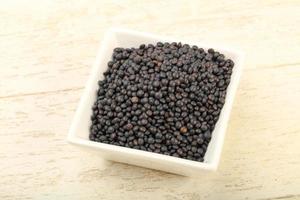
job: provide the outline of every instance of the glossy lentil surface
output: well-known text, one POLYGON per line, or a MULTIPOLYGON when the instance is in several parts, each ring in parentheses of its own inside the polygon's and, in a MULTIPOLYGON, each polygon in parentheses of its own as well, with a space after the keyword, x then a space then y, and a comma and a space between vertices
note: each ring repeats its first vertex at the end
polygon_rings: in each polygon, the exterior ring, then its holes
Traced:
POLYGON ((202 162, 213 131, 225 101, 226 91, 234 64, 232 60, 226 59, 224 55, 212 49, 205 51, 201 48, 179 43, 165 43, 159 42, 155 44, 141 45, 137 48, 114 48, 112 59, 108 64, 108 68, 104 75, 105 79, 98 82, 99 86, 97 93, 97 98, 93 106, 93 113, 91 117, 90 140, 115 145, 163 154, 202 162))

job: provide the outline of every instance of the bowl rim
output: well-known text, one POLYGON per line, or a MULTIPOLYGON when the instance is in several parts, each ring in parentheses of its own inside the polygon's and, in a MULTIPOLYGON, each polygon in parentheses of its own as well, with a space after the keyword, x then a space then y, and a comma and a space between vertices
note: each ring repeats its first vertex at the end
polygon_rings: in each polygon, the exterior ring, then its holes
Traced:
MULTIPOLYGON (((97 54, 96 59, 93 65, 89 75, 82 94, 74 116, 68 133, 67 140, 69 143, 87 147, 104 151, 109 151, 113 152, 130 154, 131 156, 146 157, 160 161, 167 162, 171 162, 175 164, 179 164, 189 168, 209 170, 210 171, 216 171, 220 160, 223 144, 225 137, 228 122, 227 123, 222 138, 217 140, 223 140, 217 144, 220 147, 213 147, 220 149, 217 154, 217 155, 212 161, 208 162, 200 162, 166 155, 157 153, 134 149, 115 145, 96 142, 92 141, 88 139, 84 139, 76 135, 76 124, 80 122, 80 117, 82 114, 86 100, 89 96, 90 91, 92 88, 93 83, 94 85, 95 74, 100 65, 103 53, 109 43, 109 39, 111 34, 123 33, 134 36, 139 36, 146 37, 150 39, 164 41, 179 41, 183 44, 201 44, 201 47, 206 48, 214 48, 219 50, 217 51, 224 51, 229 52, 233 54, 237 57, 238 64, 234 60, 236 68, 237 64, 240 69, 238 74, 237 72, 237 85, 239 84, 243 64, 245 55, 242 51, 235 48, 230 48, 210 43, 201 42, 185 40, 163 36, 156 35, 151 33, 132 30, 128 29, 112 27, 105 34, 103 39, 100 43, 100 47, 97 54)), ((227 119, 229 121, 230 113, 232 109, 232 102, 230 102, 229 109, 229 113, 227 119)), ((234 100, 235 94, 237 89, 237 88, 233 88, 232 101, 234 100)))

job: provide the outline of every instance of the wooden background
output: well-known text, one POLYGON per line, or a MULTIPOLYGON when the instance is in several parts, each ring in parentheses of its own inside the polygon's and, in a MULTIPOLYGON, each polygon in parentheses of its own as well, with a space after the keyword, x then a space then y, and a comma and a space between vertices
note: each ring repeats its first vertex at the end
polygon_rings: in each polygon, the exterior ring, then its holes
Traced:
POLYGON ((206 199, 212 200, 227 199, 258 199, 262 200, 277 199, 300 199, 300 1, 278 0, 262 1, 258 0, 208 1, 116 1, 53 0, 43 1, 38 0, 18 1, 1 1, 0 8, 0 194, 0 199, 143 199, 191 200, 206 199), (246 54, 245 68, 232 112, 219 168, 216 173, 208 174, 198 179, 184 177, 122 164, 104 161, 95 153, 89 153, 70 145, 66 141, 66 136, 96 54, 100 42, 106 29, 111 26, 122 27, 169 36, 222 44, 242 49, 246 54))

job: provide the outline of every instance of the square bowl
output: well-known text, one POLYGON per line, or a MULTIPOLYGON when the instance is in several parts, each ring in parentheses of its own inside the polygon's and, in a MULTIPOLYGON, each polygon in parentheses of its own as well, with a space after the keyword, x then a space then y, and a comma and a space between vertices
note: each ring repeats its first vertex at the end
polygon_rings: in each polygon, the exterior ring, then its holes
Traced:
POLYGON ((98 81, 104 78, 103 74, 107 68, 107 64, 111 59, 113 49, 117 47, 125 47, 123 48, 137 47, 141 44, 154 44, 158 42, 179 42, 179 40, 154 35, 147 33, 138 32, 129 30, 112 28, 108 31, 105 36, 103 41, 100 46, 100 49, 90 75, 74 117, 68 136, 68 141, 73 144, 79 145, 91 149, 97 150, 104 159, 145 167, 188 176, 196 176, 205 171, 215 171, 218 167, 225 134, 234 98, 238 85, 242 69, 243 53, 224 47, 220 47, 213 45, 204 44, 200 42, 180 41, 184 44, 195 45, 204 49, 213 48, 222 53, 228 58, 232 59, 235 63, 231 77, 231 81, 228 87, 225 102, 216 125, 212 133, 212 137, 205 154, 203 162, 198 162, 166 155, 155 153, 102 143, 96 142, 89 140, 89 130, 91 123, 92 107, 96 98, 98 87, 98 81))

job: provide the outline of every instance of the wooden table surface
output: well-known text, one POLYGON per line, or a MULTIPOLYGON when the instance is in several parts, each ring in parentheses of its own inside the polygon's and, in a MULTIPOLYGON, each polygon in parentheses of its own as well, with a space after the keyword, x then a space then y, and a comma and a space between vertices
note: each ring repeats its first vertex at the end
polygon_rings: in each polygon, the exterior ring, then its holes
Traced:
POLYGON ((85 1, 81 0, 63 1, 59 0, 51 1, 27 0, 29 1, 2 1, 0 8, 0 175, 0 199, 145 199, 190 200, 207 199, 211 200, 228 199, 300 199, 300 25, 300 1, 271 1, 250 0, 246 1, 136 1, 85 1), (220 164, 218 171, 199 178, 189 178, 123 164, 105 161, 96 153, 90 153, 68 144, 66 140, 66 136, 87 79, 99 45, 106 29, 111 26, 122 27, 174 37, 217 43, 241 49, 246 53, 245 67, 230 119, 220 164))

